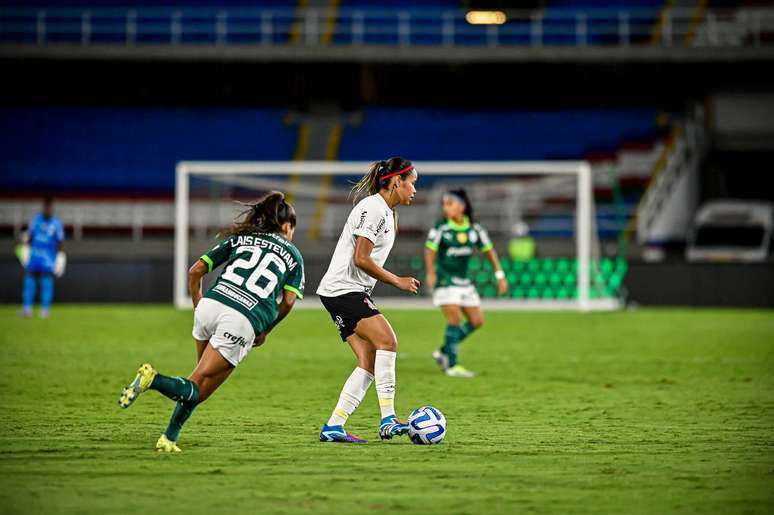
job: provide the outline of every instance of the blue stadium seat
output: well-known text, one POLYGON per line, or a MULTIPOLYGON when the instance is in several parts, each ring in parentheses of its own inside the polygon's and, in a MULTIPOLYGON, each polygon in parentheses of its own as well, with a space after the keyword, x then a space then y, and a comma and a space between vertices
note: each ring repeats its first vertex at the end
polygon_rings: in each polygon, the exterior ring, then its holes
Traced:
POLYGON ((345 128, 340 153, 341 160, 372 160, 381 156, 401 155, 416 160, 527 160, 580 159, 590 152, 613 152, 627 139, 652 139, 657 133, 655 109, 592 109, 545 111, 476 111, 405 108, 374 108, 365 110, 362 126, 345 128))
POLYGON ((9 191, 40 191, 42 184, 49 191, 171 192, 174 187, 174 170, 179 160, 289 160, 292 156, 296 141, 295 130, 282 124, 285 109, 190 108, 140 108, 134 107, 104 108, 0 107, 0 130, 4 135, 0 143, 3 159, 0 165, 0 188, 9 191))

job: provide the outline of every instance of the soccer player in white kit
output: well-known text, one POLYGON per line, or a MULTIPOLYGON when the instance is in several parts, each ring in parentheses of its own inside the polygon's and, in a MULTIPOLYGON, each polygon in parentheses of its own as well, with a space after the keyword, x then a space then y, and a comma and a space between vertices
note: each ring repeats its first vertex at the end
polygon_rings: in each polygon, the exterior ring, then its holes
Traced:
POLYGON ((357 366, 345 383, 336 406, 327 423, 323 425, 320 435, 321 442, 368 443, 343 429, 347 420, 361 402, 372 382, 375 382, 381 413, 379 433, 381 440, 408 433, 408 425, 396 419, 394 405, 396 377, 395 371, 397 338, 389 322, 377 309, 370 296, 377 280, 416 295, 420 282, 414 277, 400 277, 382 268, 394 243, 397 230, 396 205, 411 205, 416 192, 417 171, 410 161, 395 157, 373 164, 366 175, 353 188, 354 195, 369 194, 355 205, 344 226, 328 268, 316 292, 330 315, 342 339, 350 345, 357 359, 357 366))

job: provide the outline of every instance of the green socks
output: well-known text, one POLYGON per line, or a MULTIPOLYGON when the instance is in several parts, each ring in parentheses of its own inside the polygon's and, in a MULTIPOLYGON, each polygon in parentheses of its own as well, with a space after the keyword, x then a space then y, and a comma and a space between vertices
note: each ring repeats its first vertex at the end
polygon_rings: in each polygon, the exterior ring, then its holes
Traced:
POLYGON ((475 330, 474 326, 469 322, 471 321, 466 321, 465 323, 460 326, 462 337, 463 340, 465 338, 475 330))
POLYGON ((167 428, 164 434, 171 441, 176 442, 178 438, 183 425, 191 415, 197 404, 193 402, 177 402, 177 403, 171 417, 167 428))
POLYGON ((181 402, 190 402, 194 403, 198 402, 199 397, 199 393, 197 385, 187 379, 180 377, 169 377, 161 374, 157 374, 149 388, 159 391, 162 394, 174 401, 181 402))
POLYGON ((177 441, 178 437, 183 425, 191 415, 197 404, 199 399, 199 391, 197 385, 190 380, 180 377, 170 377, 159 374, 157 374, 149 388, 156 390, 177 403, 171 417, 167 428, 165 432, 166 437, 173 442, 177 441))
POLYGON ((464 324, 457 326, 451 325, 447 325, 444 336, 444 344, 441 351, 449 357, 449 367, 454 367, 457 363, 459 347, 460 343, 470 334, 476 329, 472 325, 468 320, 464 324))

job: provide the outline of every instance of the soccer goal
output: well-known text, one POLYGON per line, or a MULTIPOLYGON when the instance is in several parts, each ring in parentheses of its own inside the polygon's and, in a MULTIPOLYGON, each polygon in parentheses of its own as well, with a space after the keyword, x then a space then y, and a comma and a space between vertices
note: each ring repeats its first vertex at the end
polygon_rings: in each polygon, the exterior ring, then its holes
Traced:
MULTIPOLYGON (((481 254, 470 259, 470 275, 486 305, 507 309, 557 310, 566 309, 585 311, 619 308, 617 286, 606 283, 599 271, 599 245, 596 228, 591 166, 585 161, 525 162, 517 161, 427 162, 416 162, 419 177, 414 205, 399 207, 399 236, 385 267, 396 273, 424 279, 424 242, 428 230, 442 216, 440 206, 444 191, 464 187, 473 203, 475 220, 490 233, 509 284, 508 295, 499 295, 490 262, 481 254)), ((216 244, 220 232, 228 226, 249 201, 270 190, 282 190, 296 209, 298 220, 294 241, 304 255, 308 298, 312 298, 352 205, 350 186, 365 174, 371 163, 346 161, 228 162, 181 161, 176 168, 174 279, 174 304, 181 309, 192 306, 187 290, 187 269, 196 258, 216 244)), ((404 307, 432 307, 428 291, 421 290, 416 298, 394 297, 396 305, 404 307)), ((385 285, 378 285, 374 294, 383 306, 399 292, 385 285)))

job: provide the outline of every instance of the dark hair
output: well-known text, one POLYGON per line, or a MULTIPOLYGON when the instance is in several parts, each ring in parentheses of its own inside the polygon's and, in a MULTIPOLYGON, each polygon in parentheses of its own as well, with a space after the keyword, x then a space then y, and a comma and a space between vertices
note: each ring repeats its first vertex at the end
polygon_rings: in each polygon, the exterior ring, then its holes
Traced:
POLYGON ((471 223, 474 221, 473 210, 472 204, 466 192, 466 190, 462 189, 456 189, 454 190, 449 190, 448 194, 458 197, 462 199, 464 204, 464 215, 467 216, 471 223))
POLYGON ((271 191, 252 204, 245 204, 250 207, 239 215, 231 229, 226 232, 226 236, 254 233, 275 233, 280 231, 283 224, 290 223, 293 228, 296 224, 296 215, 293 206, 286 202, 284 194, 278 191, 271 191))
POLYGON ((388 187, 390 178, 397 172, 404 171, 398 175, 405 180, 414 170, 412 162, 400 157, 393 157, 387 160, 377 161, 371 165, 366 175, 355 184, 352 189, 350 195, 354 195, 353 204, 362 195, 372 195, 388 187))

